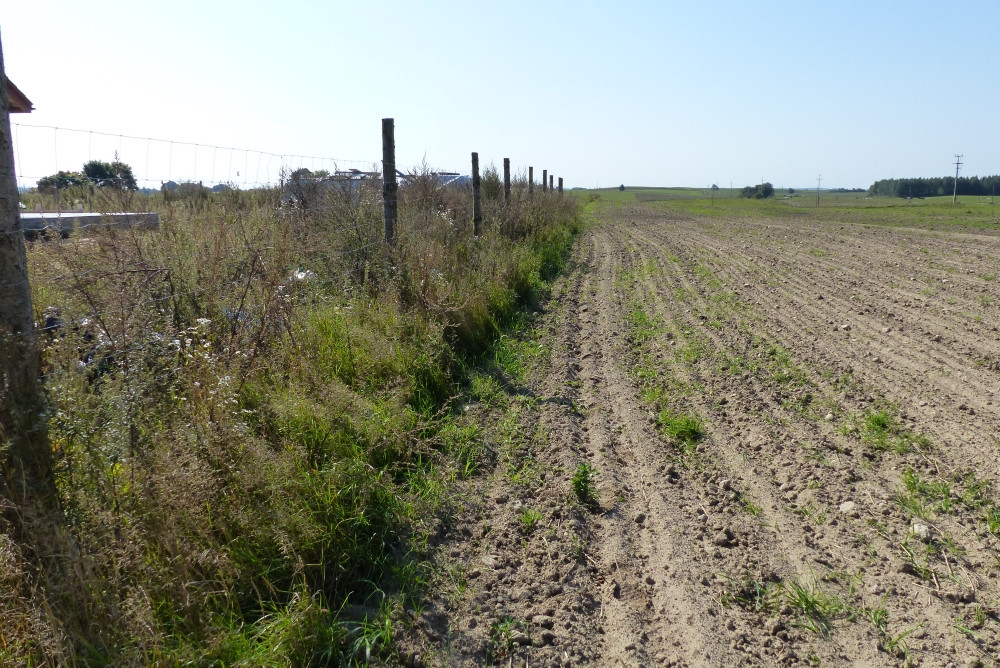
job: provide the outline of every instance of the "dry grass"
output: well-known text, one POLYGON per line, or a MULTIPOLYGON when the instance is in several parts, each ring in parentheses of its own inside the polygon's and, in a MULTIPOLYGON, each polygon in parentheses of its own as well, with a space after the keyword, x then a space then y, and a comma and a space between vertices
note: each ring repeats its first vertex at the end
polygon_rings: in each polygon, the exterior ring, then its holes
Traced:
POLYGON ((28 251, 38 321, 51 323, 42 338, 49 435, 55 459, 58 512, 11 506, 5 516, 16 518, 0 536, 0 663, 27 665, 206 663, 261 665, 346 663, 372 652, 391 652, 392 611, 418 596, 422 585, 421 543, 444 496, 415 493, 420 481, 456 465, 436 434, 455 421, 449 399, 461 390, 463 371, 545 289, 573 238, 576 210, 573 200, 539 193, 530 202, 521 188, 510 207, 488 199, 486 234, 472 239, 467 192, 441 188, 424 172, 401 191, 399 239, 394 251, 381 244, 381 199, 370 186, 319 192, 307 208, 284 205, 279 190, 105 202, 107 210, 154 205, 165 221, 158 231, 106 227, 59 242, 33 242, 28 251))

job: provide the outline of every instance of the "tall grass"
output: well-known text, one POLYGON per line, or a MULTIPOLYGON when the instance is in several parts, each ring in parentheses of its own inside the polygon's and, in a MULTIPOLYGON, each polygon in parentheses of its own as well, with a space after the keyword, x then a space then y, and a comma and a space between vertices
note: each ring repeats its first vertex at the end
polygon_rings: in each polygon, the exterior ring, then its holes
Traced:
POLYGON ((42 337, 50 439, 56 463, 57 512, 7 507, 23 530, 0 533, 0 664, 104 664, 337 665, 391 651, 393 610, 418 600, 426 579, 423 548, 447 496, 440 492, 440 470, 474 471, 468 460, 477 431, 455 426, 452 398, 461 393, 465 373, 560 271, 577 229, 576 200, 516 187, 509 206, 487 196, 485 235, 471 237, 470 192, 440 187, 426 169, 401 189, 397 247, 381 245, 381 202, 378 189, 366 185, 322 191, 305 206, 291 206, 278 190, 216 193, 117 201, 106 195, 105 210, 154 206, 164 219, 158 231, 107 227, 64 240, 32 242, 28 260, 39 323, 49 323, 42 337))

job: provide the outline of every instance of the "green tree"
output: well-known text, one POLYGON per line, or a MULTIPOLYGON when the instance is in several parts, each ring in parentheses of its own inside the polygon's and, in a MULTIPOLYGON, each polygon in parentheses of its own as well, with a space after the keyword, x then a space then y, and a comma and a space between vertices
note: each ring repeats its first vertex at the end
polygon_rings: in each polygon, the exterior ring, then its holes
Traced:
POLYGON ((91 180, 84 174, 79 172, 69 172, 61 170, 56 174, 44 177, 37 181, 37 187, 39 191, 51 194, 57 191, 74 186, 91 184, 91 180))
POLYGON ((92 160, 83 166, 83 173, 99 187, 109 187, 120 190, 129 190, 133 191, 137 189, 137 184, 130 166, 117 160, 110 163, 97 160, 92 160))
POLYGON ((773 196, 774 192, 773 186, 769 181, 755 186, 746 186, 741 191, 741 195, 746 198, 765 199, 773 196))
POLYGON ((481 192, 484 199, 489 200, 498 201, 502 198, 503 190, 503 183, 498 171, 495 166, 491 164, 483 172, 481 180, 481 192))

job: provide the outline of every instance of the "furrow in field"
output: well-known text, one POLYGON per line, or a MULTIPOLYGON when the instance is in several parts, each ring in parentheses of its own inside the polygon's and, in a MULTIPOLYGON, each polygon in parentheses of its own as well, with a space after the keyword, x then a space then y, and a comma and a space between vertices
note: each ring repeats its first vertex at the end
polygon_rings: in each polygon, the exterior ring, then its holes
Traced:
MULTIPOLYGON (((720 251, 717 239, 707 240, 698 229, 671 220, 669 225, 659 224, 654 227, 640 225, 620 226, 636 237, 638 247, 653 247, 660 246, 654 253, 652 259, 655 263, 657 252, 663 257, 684 257, 693 258, 702 253, 706 243, 714 243, 716 252, 720 251)), ((802 341, 809 341, 809 326, 796 323, 798 313, 785 311, 780 319, 775 311, 771 319, 765 317, 756 325, 791 348, 796 355, 814 353, 814 347, 803 350, 802 341)), ((855 456, 853 464, 861 466, 859 479, 837 489, 837 484, 831 485, 834 500, 843 493, 852 494, 862 490, 886 496, 886 490, 891 488, 892 483, 898 480, 899 473, 893 465, 883 466, 884 471, 879 471, 868 474, 864 468, 865 461, 855 456)), ((696 299, 695 309, 703 313, 711 311, 711 304, 705 300, 705 296, 712 291, 697 283, 693 273, 676 268, 671 279, 658 287, 664 304, 668 303, 671 291, 677 290, 696 299)), ((726 338, 701 322, 688 312, 683 326, 692 329, 700 329, 711 342, 713 348, 725 350, 731 355, 747 349, 746 342, 734 340, 727 343, 726 338)), ((737 271, 748 272, 754 269, 753 261, 728 248, 726 253, 720 253, 715 269, 721 269, 735 264, 739 268, 742 260, 742 267, 737 271)), ((784 437, 794 441, 804 438, 820 436, 824 440, 837 441, 837 435, 828 434, 820 435, 813 429, 792 428, 785 430, 784 437)), ((872 513, 892 515, 896 512, 888 498, 879 498, 877 502, 872 502, 867 510, 872 513)), ((953 611, 948 605, 938 604, 932 617, 946 623, 953 611)), ((788 415, 783 415, 781 410, 774 410, 776 421, 788 420, 788 415)), ((850 545, 853 541, 843 536, 835 536, 832 542, 836 544, 840 540, 850 545)), ((882 580, 892 581, 898 579, 894 573, 886 573, 882 580)), ((821 376, 812 380, 821 388, 827 384, 821 376)), ((968 577, 964 581, 982 585, 981 579, 968 577)), ((780 295, 789 296, 782 288, 783 282, 776 285, 780 295)), ((848 362, 856 366, 861 361, 847 356, 848 362)), ((831 487, 828 473, 824 482, 824 488, 831 487)), ((891 555, 892 540, 885 540, 889 544, 878 547, 890 548, 891 555)), ((870 534, 865 542, 878 544, 879 539, 872 541, 870 534)), ((665 260, 660 266, 673 266, 669 260, 665 260)), ((864 404, 854 404, 854 410, 860 410, 864 404)), ((768 388, 759 387, 752 390, 756 392, 764 391, 768 388)), ((723 275, 721 281, 734 283, 723 275)), ((753 401, 748 401, 744 406, 754 406, 753 401)), ((876 583, 873 590, 879 590, 882 586, 876 583)), ((984 551, 973 545, 974 550, 980 553, 984 551)), ((643 258, 641 263, 647 263, 651 259, 643 258)), ((972 559, 977 560, 984 554, 979 554, 972 559)), ((870 529, 866 532, 862 530, 858 534, 871 533, 870 529)), ((963 531, 960 525, 955 527, 957 531, 963 531)), ((861 373, 862 380, 867 382, 867 378, 861 373)), ((767 455, 772 458, 775 453, 771 452, 767 455)), ((899 611, 905 614, 905 606, 899 611)), ((836 360, 845 359, 837 355, 836 360)), ((795 279, 800 285, 802 279, 795 279)), ((938 644, 929 641, 929 645, 938 644)), ((741 240, 736 238, 734 244, 741 240)), ((826 387, 828 394, 831 388, 826 387)), ((995 589, 995 585, 987 588, 995 589)), ((680 316, 685 317, 683 311, 680 316)), ((862 529, 868 528, 865 524, 862 529)), ((898 520, 903 518, 893 517, 898 520)))
MULTIPOLYGON (((761 459, 773 457, 772 449, 777 446, 778 452, 786 451, 783 441, 793 440, 787 433, 731 423, 715 403, 720 397, 733 398, 735 406, 740 406, 739 388, 728 387, 724 379, 712 378, 696 369, 678 370, 688 385, 711 383, 686 400, 702 414, 711 416, 711 437, 698 455, 698 466, 712 470, 701 480, 703 501, 700 511, 721 528, 736 528, 740 537, 738 549, 708 549, 707 554, 717 574, 727 579, 726 585, 748 578, 777 575, 812 586, 818 583, 818 571, 836 570, 848 573, 850 566, 822 531, 814 531, 811 523, 794 514, 786 503, 776 502, 775 493, 779 484, 771 474, 758 467, 761 459), (715 492, 720 489, 729 490, 719 497, 715 492)), ((831 641, 816 644, 808 635, 788 638, 799 652, 835 661, 860 652, 870 664, 877 661, 874 642, 864 642, 865 629, 848 629, 831 641), (846 653, 844 643, 853 649, 846 653)), ((675 330, 701 328, 700 320, 688 313, 685 303, 679 311, 671 311, 672 298, 661 299, 656 290, 664 276, 647 275, 638 287, 637 298, 654 310, 666 326, 675 330)), ((663 255, 656 251, 648 255, 649 243, 640 243, 628 248, 628 254, 636 256, 640 266, 647 266, 663 255)), ((751 635, 756 625, 733 610, 726 610, 727 623, 746 625, 751 635)), ((668 276, 665 284, 690 287, 682 276, 668 276)), ((757 639, 771 645, 771 638, 757 639)), ((795 471, 800 472, 800 462, 796 462, 795 471)), ((790 460, 782 463, 787 467, 794 462, 790 460)), ((785 656, 786 652, 777 652, 775 656, 785 656)))

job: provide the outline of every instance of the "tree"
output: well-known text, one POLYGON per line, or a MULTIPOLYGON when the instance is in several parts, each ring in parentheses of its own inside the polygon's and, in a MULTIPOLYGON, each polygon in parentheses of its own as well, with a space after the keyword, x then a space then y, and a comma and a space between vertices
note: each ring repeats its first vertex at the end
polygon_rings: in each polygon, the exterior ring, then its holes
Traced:
POLYGON ((59 190, 65 189, 72 186, 85 185, 91 183, 90 179, 84 174, 79 172, 72 172, 60 171, 56 174, 44 177, 37 181, 37 187, 39 191, 52 194, 59 190))
POLYGON ((773 196, 774 192, 773 186, 769 181, 755 186, 746 186, 741 191, 741 195, 746 198, 763 199, 773 196))
POLYGON ((99 187, 109 187, 119 190, 128 190, 133 191, 137 189, 137 184, 130 166, 117 160, 111 163, 96 160, 92 160, 83 166, 83 173, 99 187))
POLYGON ((712 202, 714 206, 714 200, 716 193, 719 189, 719 186, 716 184, 712 184, 711 188, 712 196, 712 202))
POLYGON ((483 198, 492 201, 498 201, 502 198, 503 192, 503 183, 499 173, 495 166, 491 163, 483 172, 481 180, 481 190, 483 198))

